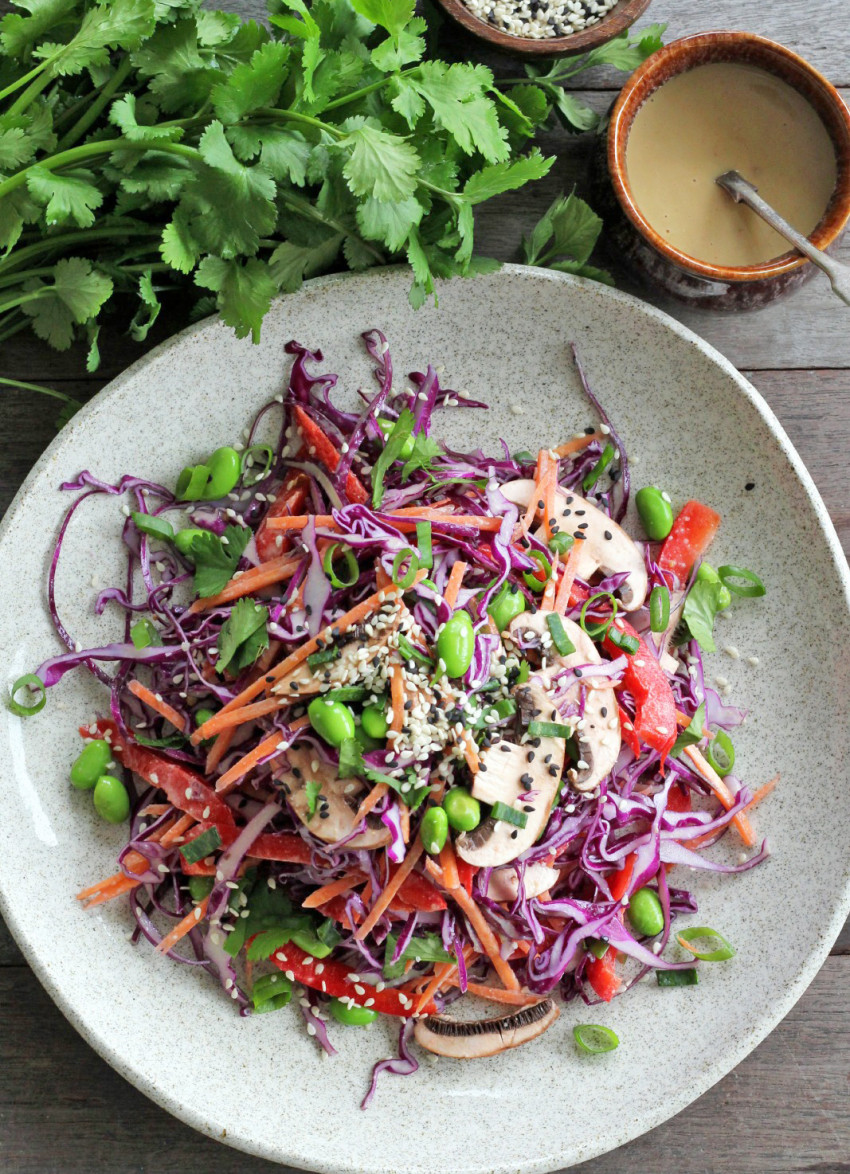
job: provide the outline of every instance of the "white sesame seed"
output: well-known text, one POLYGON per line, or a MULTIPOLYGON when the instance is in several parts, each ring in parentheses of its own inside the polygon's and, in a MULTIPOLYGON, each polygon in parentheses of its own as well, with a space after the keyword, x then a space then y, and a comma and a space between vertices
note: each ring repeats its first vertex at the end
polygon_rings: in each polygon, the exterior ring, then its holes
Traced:
POLYGON ((724 653, 730 657, 731 659, 736 660, 740 658, 740 653, 737 647, 730 645, 728 645, 723 648, 724 653))

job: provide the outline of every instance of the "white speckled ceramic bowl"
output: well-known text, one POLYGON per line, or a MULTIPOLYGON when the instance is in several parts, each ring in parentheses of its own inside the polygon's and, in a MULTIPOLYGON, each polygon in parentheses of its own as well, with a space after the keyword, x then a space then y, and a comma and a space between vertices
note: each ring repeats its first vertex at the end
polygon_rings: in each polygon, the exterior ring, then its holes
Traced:
MULTIPOLYGON (((662 990, 647 982, 603 1011, 572 1004, 540 1041, 487 1061, 426 1063, 411 1079, 384 1078, 370 1110, 358 1110, 372 1062, 393 1052, 395 1032, 380 1024, 368 1031, 335 1030, 338 1058, 325 1059, 290 1012, 242 1020, 208 977, 128 944, 129 912, 118 904, 86 914, 73 901, 74 891, 113 871, 123 832, 94 819, 89 796, 68 786, 67 769, 78 748, 74 728, 105 702, 101 689, 79 672, 52 691, 42 716, 23 722, 0 709, 3 810, 0 822, 0 892, 3 914, 48 991, 84 1037, 137 1087, 197 1129, 262 1156, 320 1171, 470 1174, 549 1171, 593 1156, 634 1137, 683 1108, 741 1060, 792 1006, 821 964, 850 906, 850 770, 848 569, 816 489, 775 418, 752 387, 717 353, 668 317, 628 296, 551 272, 508 266, 492 277, 441 286, 439 309, 410 310, 405 272, 319 279, 273 307, 256 348, 211 319, 150 353, 84 408, 38 461, 0 532, 2 688, 58 647, 44 605, 48 557, 64 501, 59 482, 86 466, 111 481, 129 470, 170 482, 178 469, 238 435, 256 408, 281 387, 288 366, 282 345, 293 336, 323 351, 347 398, 371 376, 357 336, 372 325, 386 330, 400 374, 432 360, 445 368, 447 382, 492 403, 490 414, 444 416, 447 440, 492 449, 503 433, 514 449, 555 442, 593 420, 568 358, 567 342, 576 340, 593 385, 631 449, 636 481, 660 482, 678 504, 691 494, 716 506, 725 518, 711 557, 757 568, 769 588, 764 600, 736 602, 720 638, 742 650, 740 661, 717 655, 714 671, 733 682, 733 699, 753 712, 735 740, 741 772, 756 786, 781 770, 782 783, 754 817, 774 851, 766 865, 740 876, 695 878, 702 923, 720 928, 739 949, 735 961, 702 968, 699 988, 662 990), (603 1021, 621 1037, 619 1051, 602 1057, 577 1056, 570 1033, 575 1021, 603 1021)), ((74 523, 57 585, 61 614, 79 640, 102 643, 116 630, 116 615, 92 616, 93 587, 109 582, 121 523, 118 500, 95 499, 74 523)))

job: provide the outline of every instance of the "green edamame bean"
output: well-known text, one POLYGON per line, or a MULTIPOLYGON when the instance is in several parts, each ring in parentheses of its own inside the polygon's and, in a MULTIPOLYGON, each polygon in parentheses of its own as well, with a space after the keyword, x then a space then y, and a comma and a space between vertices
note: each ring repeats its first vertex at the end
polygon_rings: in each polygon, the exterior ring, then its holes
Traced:
MULTIPOLYGON (((414 451, 415 443, 415 439, 411 433, 405 440, 398 454, 398 458, 404 461, 408 460, 414 451)), ((377 422, 385 437, 388 438, 396 423, 378 417, 377 422)))
POLYGON ((210 477, 210 471, 208 465, 200 464, 200 465, 184 467, 177 479, 175 490, 175 494, 178 500, 189 501, 196 501, 201 499, 210 477))
POLYGON ((638 934, 645 936, 655 936, 663 931, 664 925, 664 915, 660 900, 657 895, 652 889, 645 887, 636 892, 630 899, 628 906, 628 915, 631 925, 638 934))
POLYGON ((731 603, 732 597, 730 591, 721 581, 718 573, 713 566, 703 561, 698 569, 696 577, 697 581, 702 581, 720 584, 721 589, 718 595, 718 605, 721 610, 725 610, 731 603))
POLYGON ((526 602, 525 598, 516 585, 505 583, 498 593, 492 600, 487 610, 500 632, 508 626, 512 619, 526 610, 526 602))
POLYGON ((200 727, 213 718, 215 715, 214 711, 210 708, 202 707, 195 712, 195 719, 196 727, 200 727))
POLYGON ((465 788, 455 787, 448 791, 443 801, 443 806, 449 825, 457 831, 470 831, 477 827, 481 819, 481 811, 479 802, 465 788))
POLYGON ((95 739, 85 746, 71 767, 70 772, 70 781, 75 788, 88 791, 94 787, 98 779, 105 771, 112 756, 111 748, 105 740, 95 739))
POLYGON ((176 533, 173 540, 175 546, 179 552, 185 556, 189 556, 192 543, 194 538, 205 535, 207 531, 200 528, 193 528, 189 527, 181 530, 176 533))
POLYGON ((670 534, 673 524, 673 511, 670 502, 666 500, 659 489, 653 486, 649 486, 641 489, 636 493, 635 502, 642 525, 648 537, 653 540, 659 541, 664 539, 670 534))
POLYGON ((202 876, 190 876, 188 884, 189 892, 193 901, 199 902, 205 899, 212 890, 214 883, 214 878, 202 876))
POLYGON ((95 808, 100 816, 108 822, 116 824, 124 821, 128 818, 130 811, 130 804, 128 792, 122 781, 114 775, 102 774, 98 779, 94 787, 93 798, 95 808))
POLYGON ((341 702, 330 700, 319 696, 311 702, 308 708, 308 718, 313 728, 320 737, 330 745, 337 748, 347 739, 354 738, 356 733, 354 714, 348 706, 341 702))
POLYGON ((370 1024, 377 1018, 378 1013, 372 1008, 363 1007, 356 1004, 351 1005, 337 998, 332 998, 329 1005, 329 1009, 333 1017, 342 1024, 353 1026, 364 1026, 370 1024))
POLYGON ((438 655, 444 664, 447 676, 451 678, 462 677, 472 662, 474 647, 474 633, 471 619, 467 611, 459 610, 443 625, 438 635, 436 644, 438 655))
POLYGON ((448 819, 446 811, 440 807, 431 807, 423 817, 420 829, 420 836, 426 851, 431 855, 437 855, 445 845, 448 834, 448 819))
POLYGON ((385 705, 374 703, 364 708, 361 715, 361 723, 364 733, 370 738, 378 740, 385 739, 388 729, 385 705))
POLYGON ((238 482, 241 475, 242 458, 236 450, 229 446, 223 446, 214 451, 206 463, 210 473, 209 479, 201 495, 204 500, 214 500, 225 496, 232 491, 238 482))

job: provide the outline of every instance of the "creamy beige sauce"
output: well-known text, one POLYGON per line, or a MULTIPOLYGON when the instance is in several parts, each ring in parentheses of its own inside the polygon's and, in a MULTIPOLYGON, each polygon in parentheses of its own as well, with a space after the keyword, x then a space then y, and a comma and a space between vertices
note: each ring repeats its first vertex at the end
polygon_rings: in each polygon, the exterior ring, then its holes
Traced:
POLYGON ((736 204, 714 181, 724 171, 737 170, 758 187, 761 195, 797 229, 808 236, 821 219, 837 181, 836 155, 830 138, 815 109, 786 82, 755 66, 719 63, 695 67, 663 84, 641 107, 633 122, 626 149, 627 176, 634 200, 645 219, 671 246, 700 261, 736 267, 760 264, 788 251, 788 244, 747 207, 736 204))

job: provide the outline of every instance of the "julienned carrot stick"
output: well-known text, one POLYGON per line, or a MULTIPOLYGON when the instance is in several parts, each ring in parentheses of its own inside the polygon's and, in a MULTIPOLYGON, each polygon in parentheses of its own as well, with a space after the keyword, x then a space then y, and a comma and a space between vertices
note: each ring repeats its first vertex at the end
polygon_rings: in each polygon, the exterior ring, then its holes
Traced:
POLYGON ((234 786, 262 759, 274 753, 282 739, 282 734, 278 732, 266 738, 234 764, 216 783, 216 792, 220 794, 229 790, 234 786))
POLYGON ((194 907, 192 911, 181 920, 156 946, 156 952, 163 954, 169 951, 199 923, 205 915, 209 904, 209 897, 206 897, 194 907))
POLYGON ((366 918, 356 932, 356 936, 360 941, 369 934, 392 901, 406 878, 412 871, 424 851, 424 846, 421 839, 417 838, 416 842, 410 847, 404 860, 380 895, 366 918))
POLYGON ((400 665, 394 664, 391 669, 391 683, 392 717, 389 729, 399 734, 403 727, 405 714, 404 708, 405 698, 403 669, 400 665))
POLYGON ((519 1006, 526 1006, 540 1001, 540 996, 523 990, 513 991, 467 981, 467 988, 468 992, 482 998, 497 1002, 519 1006))
POLYGON ((290 578, 301 562, 301 558, 288 555, 282 555, 243 572, 229 582, 218 595, 201 598, 195 601, 188 610, 190 614, 196 614, 219 606, 290 578))
POLYGON ((780 778, 780 774, 778 772, 774 777, 753 793, 753 797, 743 810, 746 812, 754 807, 774 789, 780 778))
POLYGON ((454 608, 457 601, 458 594, 468 565, 463 560, 458 560, 453 564, 444 593, 444 599, 450 608, 454 608))
POLYGON ((440 867, 442 871, 442 882, 448 889, 453 890, 460 886, 460 882, 456 859, 450 839, 447 839, 445 845, 441 850, 439 855, 440 867))
POLYGON ((544 482, 544 530, 548 541, 552 535, 552 521, 555 517, 555 507, 557 484, 557 463, 547 452, 546 474, 544 482))
POLYGON ((216 737, 207 755, 205 763, 205 772, 208 777, 213 773, 229 749, 236 732, 237 726, 231 726, 216 737))
POLYGON ((552 450, 559 458, 569 456, 583 450, 596 440, 600 440, 604 439, 604 434, 600 432, 594 432, 573 439, 552 450))
MULTIPOLYGON (((497 531, 501 527, 502 519, 483 515, 464 515, 430 507, 422 507, 401 511, 388 511, 385 516, 394 519, 396 527, 404 532, 415 532, 416 521, 430 521, 437 524, 459 525, 484 531, 497 531)), ((295 515, 269 519, 266 527, 271 531, 280 532, 303 529, 312 518, 318 528, 343 531, 330 515, 295 515)))
POLYGON ((244 707, 237 711, 226 712, 221 711, 197 728, 198 741, 205 740, 230 728, 266 715, 284 707, 290 703, 290 698, 274 696, 244 707))
POLYGON ((458 973, 457 963, 442 963, 436 965, 433 976, 424 989, 417 1004, 416 1013, 420 1012, 431 1000, 442 985, 458 973))
POLYGON ((90 887, 77 894, 77 899, 84 902, 86 908, 91 908, 111 900, 139 886, 140 882, 138 879, 126 876, 121 872, 95 885, 90 887))
POLYGON ((197 822, 193 816, 188 814, 184 814, 164 833, 159 842, 165 847, 175 843, 182 839, 185 833, 197 822))
POLYGON ((302 902, 302 907, 306 909, 317 908, 339 895, 348 891, 365 879, 362 873, 352 872, 315 890, 302 902))
MULTIPOLYGON (((691 761, 699 774, 709 785, 714 793, 727 811, 734 805, 734 797, 722 779, 710 765, 696 748, 692 746, 684 747, 684 753, 691 761)), ((733 817, 732 822, 746 846, 751 847, 756 843, 756 836, 743 809, 733 817)))
POLYGON ((184 717, 171 706, 135 679, 128 684, 129 691, 147 706, 156 712, 181 732, 185 732, 186 722, 184 717))
POLYGON ((402 801, 398 803, 399 815, 399 819, 403 841, 406 845, 410 840, 410 814, 408 806, 402 801))
POLYGON ((524 515, 520 523, 523 533, 527 532, 531 527, 540 507, 538 503, 543 500, 541 496, 543 471, 545 467, 545 450, 540 450, 538 455, 537 468, 535 475, 532 495, 524 515))
MULTIPOLYGON (((365 619, 382 604, 403 594, 404 589, 394 583, 387 587, 375 592, 302 645, 277 665, 244 689, 220 710, 220 714, 241 708, 261 693, 268 690, 281 679, 319 649, 326 640, 334 641, 352 626, 365 619)), ((413 587, 426 576, 426 570, 419 570, 410 586, 413 587)), ((200 740, 197 729, 190 739, 196 744, 200 740)))
POLYGON ((563 616, 569 606, 570 596, 576 576, 581 544, 577 541, 570 550, 564 565, 554 604, 554 610, 563 616))
POLYGON ((379 782, 370 790, 361 802, 355 815, 353 827, 357 827, 360 823, 381 800, 387 794, 388 786, 386 783, 379 782))
POLYGON ((556 553, 552 562, 550 578, 547 580, 541 600, 541 607, 545 610, 553 610, 556 598, 556 585, 557 581, 556 576, 559 565, 559 555, 556 553))
POLYGON ((474 901, 460 885, 451 891, 451 895, 461 908, 475 932, 494 969, 507 989, 519 990, 519 983, 512 969, 501 956, 499 942, 474 901))
POLYGON ((463 747, 464 758, 473 774, 477 774, 480 768, 480 759, 473 739, 468 730, 464 729, 461 739, 463 747))

